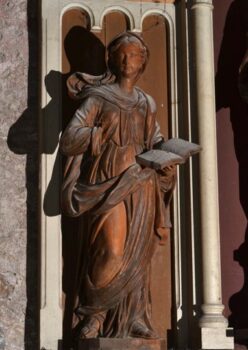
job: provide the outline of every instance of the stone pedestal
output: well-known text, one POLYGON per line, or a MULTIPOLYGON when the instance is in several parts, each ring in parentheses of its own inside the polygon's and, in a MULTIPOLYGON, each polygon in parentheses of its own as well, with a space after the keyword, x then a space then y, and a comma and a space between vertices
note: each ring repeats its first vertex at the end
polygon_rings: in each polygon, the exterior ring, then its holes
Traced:
POLYGON ((167 350, 167 343, 165 339, 154 339, 150 340, 138 338, 128 338, 122 339, 118 338, 99 338, 95 339, 90 339, 80 340, 76 349, 77 350, 167 350))
POLYGON ((204 350, 213 350, 222 349, 226 350, 230 349, 234 349, 233 329, 229 328, 211 328, 203 327, 205 328, 201 328, 201 349, 204 350))

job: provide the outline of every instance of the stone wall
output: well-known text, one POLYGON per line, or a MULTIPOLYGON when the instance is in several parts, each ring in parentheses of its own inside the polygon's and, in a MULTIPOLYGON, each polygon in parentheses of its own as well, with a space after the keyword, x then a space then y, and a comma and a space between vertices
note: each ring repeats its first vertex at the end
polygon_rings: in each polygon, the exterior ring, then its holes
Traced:
POLYGON ((0 189, 1 193, 0 208, 0 343, 0 350, 4 349, 8 350, 37 349, 38 291, 38 248, 37 215, 38 175, 37 131, 38 111, 38 88, 39 82, 37 64, 38 33, 36 1, 18 0, 1 0, 0 11, 0 74, 1 78, 0 93, 0 158, 0 189))

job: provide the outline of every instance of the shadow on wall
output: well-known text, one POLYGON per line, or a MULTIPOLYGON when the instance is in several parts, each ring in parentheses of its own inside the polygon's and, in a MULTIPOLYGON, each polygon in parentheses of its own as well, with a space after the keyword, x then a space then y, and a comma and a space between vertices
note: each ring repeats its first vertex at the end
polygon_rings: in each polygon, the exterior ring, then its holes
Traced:
MULTIPOLYGON (((238 80, 239 68, 246 50, 246 34, 248 31, 248 0, 235 0, 232 3, 227 14, 223 38, 218 62, 218 66, 216 78, 216 97, 217 111, 222 108, 230 108, 230 117, 233 131, 235 152, 239 167, 239 195, 241 206, 248 220, 248 123, 248 105, 241 99, 238 89, 238 80)), ((238 261, 244 272, 244 284, 241 290, 230 298, 229 305, 231 312, 229 319, 229 325, 236 330, 244 329, 248 330, 248 238, 248 225, 244 237, 244 241, 237 250, 234 251, 234 261, 238 261)), ((236 342, 244 345, 248 345, 248 331, 247 333, 247 339, 236 339, 236 342)))
MULTIPOLYGON (((65 50, 70 66, 70 72, 65 74, 52 70, 45 78, 46 89, 51 98, 50 102, 41 111, 40 104, 40 82, 38 78, 40 74, 40 51, 39 20, 40 8, 36 0, 28 0, 29 63, 28 78, 28 107, 10 128, 7 141, 9 149, 13 152, 21 155, 26 154, 27 221, 26 281, 27 297, 27 302, 25 324, 25 350, 39 349, 39 306, 40 302, 39 289, 39 216, 39 163, 41 154, 53 154, 56 150, 59 140, 59 135, 64 129, 81 102, 69 98, 67 94, 66 81, 70 74, 79 71, 95 75, 102 74, 105 70, 105 47, 96 37, 85 28, 77 26, 72 28, 67 35, 64 42, 65 50), (39 130, 39 116, 41 116, 41 130, 39 130), (91 57, 96 57, 95 62, 91 57)), ((73 309, 77 286, 77 266, 79 255, 79 249, 77 233, 77 221, 62 216, 63 266, 63 290, 65 294, 64 333, 64 338, 69 344, 71 327, 73 320, 73 309)), ((54 201, 54 188, 58 188, 58 171, 61 167, 61 156, 57 153, 53 174, 44 198, 43 209, 46 216, 55 216, 60 214, 59 202, 54 201)))

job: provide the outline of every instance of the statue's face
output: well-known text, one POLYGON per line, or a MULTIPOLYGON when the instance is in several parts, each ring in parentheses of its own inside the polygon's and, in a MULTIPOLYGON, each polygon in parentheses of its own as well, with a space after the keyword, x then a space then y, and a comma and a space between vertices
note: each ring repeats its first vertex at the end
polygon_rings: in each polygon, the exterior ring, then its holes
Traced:
POLYGON ((143 66, 145 62, 145 59, 144 54, 141 48, 137 45, 133 43, 123 43, 119 48, 115 54, 115 66, 118 68, 118 76, 132 79, 137 77, 143 69, 143 66))

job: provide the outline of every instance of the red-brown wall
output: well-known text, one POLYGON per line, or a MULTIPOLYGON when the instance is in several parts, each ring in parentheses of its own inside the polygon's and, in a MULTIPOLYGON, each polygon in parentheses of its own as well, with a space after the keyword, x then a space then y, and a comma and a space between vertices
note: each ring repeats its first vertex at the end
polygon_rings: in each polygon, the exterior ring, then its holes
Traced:
POLYGON ((248 126, 247 122, 248 118, 247 107, 239 97, 237 89, 237 70, 240 63, 244 48, 244 37, 242 19, 239 12, 242 6, 242 0, 214 0, 214 35, 216 78, 217 114, 218 169, 219 173, 219 188, 220 222, 221 248, 223 302, 225 306, 224 316, 230 317, 230 323, 238 328, 247 328, 243 315, 248 310, 244 310, 244 297, 246 292, 244 288, 244 270, 248 264, 244 261, 244 257, 248 252, 248 245, 245 240, 247 221, 246 215, 247 211, 248 183, 247 171, 245 169, 248 151, 246 135, 248 139, 248 126), (239 162, 241 166, 241 170, 239 175, 239 162), (236 251, 243 243, 242 248, 236 251), (240 187, 241 189, 241 202, 240 199, 240 187))

